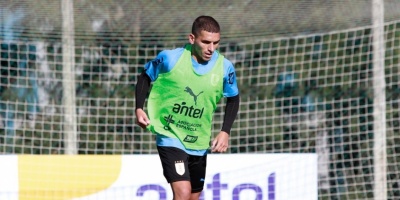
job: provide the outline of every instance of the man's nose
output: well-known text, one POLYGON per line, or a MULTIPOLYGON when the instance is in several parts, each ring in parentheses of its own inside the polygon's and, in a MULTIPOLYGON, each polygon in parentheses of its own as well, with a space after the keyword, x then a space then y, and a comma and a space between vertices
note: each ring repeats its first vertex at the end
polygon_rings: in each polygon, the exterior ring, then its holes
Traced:
POLYGON ((208 47, 208 50, 213 52, 215 50, 216 46, 216 45, 211 43, 208 47))

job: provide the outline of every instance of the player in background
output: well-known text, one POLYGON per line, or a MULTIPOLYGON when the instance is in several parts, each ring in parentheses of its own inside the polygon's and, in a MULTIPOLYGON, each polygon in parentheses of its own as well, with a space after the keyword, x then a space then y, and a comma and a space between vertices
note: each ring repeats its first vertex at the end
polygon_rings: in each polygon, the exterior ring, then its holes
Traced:
POLYGON ((235 71, 233 64, 217 51, 220 41, 220 25, 212 16, 200 16, 193 21, 192 31, 189 35, 189 43, 183 47, 160 52, 155 59, 145 64, 144 70, 138 77, 135 94, 136 106, 135 111, 137 124, 141 127, 150 131, 156 135, 157 148, 163 169, 163 173, 166 179, 171 186, 174 200, 198 200, 203 189, 205 180, 208 149, 212 152, 226 152, 229 144, 229 136, 231 128, 238 112, 240 100, 235 71), (212 139, 211 132, 213 115, 219 101, 222 97, 227 97, 225 107, 223 124, 219 133, 212 139), (144 110, 144 106, 149 90, 150 92, 147 104, 147 115, 144 110), (150 90, 151 82, 153 85, 150 90))

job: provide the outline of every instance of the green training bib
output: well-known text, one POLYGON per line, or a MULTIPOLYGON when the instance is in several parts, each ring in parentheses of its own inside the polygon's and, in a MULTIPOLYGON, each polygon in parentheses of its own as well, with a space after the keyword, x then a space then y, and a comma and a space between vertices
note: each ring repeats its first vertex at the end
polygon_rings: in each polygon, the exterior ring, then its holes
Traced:
POLYGON ((154 83, 148 101, 148 113, 151 123, 148 128, 151 132, 179 139, 187 149, 201 150, 209 148, 210 144, 212 124, 212 120, 217 104, 223 95, 223 56, 218 53, 218 58, 212 69, 207 73, 203 75, 197 74, 193 69, 191 53, 191 44, 185 46, 184 52, 170 72, 160 74, 154 83))

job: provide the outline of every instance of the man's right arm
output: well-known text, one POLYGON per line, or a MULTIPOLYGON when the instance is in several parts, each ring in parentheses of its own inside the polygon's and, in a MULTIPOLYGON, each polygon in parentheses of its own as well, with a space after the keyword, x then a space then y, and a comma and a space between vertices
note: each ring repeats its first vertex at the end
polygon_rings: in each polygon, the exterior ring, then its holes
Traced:
POLYGON ((135 94, 135 107, 136 122, 141 128, 146 129, 146 127, 150 124, 150 120, 148 118, 147 114, 143 111, 145 100, 146 98, 150 89, 150 86, 151 82, 150 78, 144 70, 138 77, 138 80, 136 85, 135 94))
POLYGON ((164 50, 158 54, 156 58, 149 62, 144 65, 144 70, 138 77, 135 89, 135 112, 136 116, 137 124, 143 128, 150 124, 147 114, 143 110, 147 96, 148 96, 150 89, 151 82, 155 81, 160 73, 165 73, 171 70, 180 56, 183 51, 183 48, 178 48, 174 50, 164 50))
POLYGON ((146 71, 143 71, 138 77, 138 78, 135 91, 135 110, 140 109, 138 108, 142 109, 144 108, 144 104, 149 91, 151 82, 150 78, 147 74, 146 71))

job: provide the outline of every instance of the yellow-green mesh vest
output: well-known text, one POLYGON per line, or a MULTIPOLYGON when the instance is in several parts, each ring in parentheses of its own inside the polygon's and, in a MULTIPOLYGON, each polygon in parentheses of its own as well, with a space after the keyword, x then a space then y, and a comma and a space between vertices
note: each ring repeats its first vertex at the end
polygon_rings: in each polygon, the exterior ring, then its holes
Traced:
POLYGON ((148 128, 151 132, 179 139, 187 149, 192 149, 197 150, 209 148, 210 144, 213 114, 219 101, 223 95, 223 56, 218 53, 218 58, 212 69, 204 75, 197 74, 192 66, 191 45, 186 45, 183 53, 175 65, 170 72, 159 74, 158 78, 153 84, 148 101, 148 113, 151 123, 148 128))

